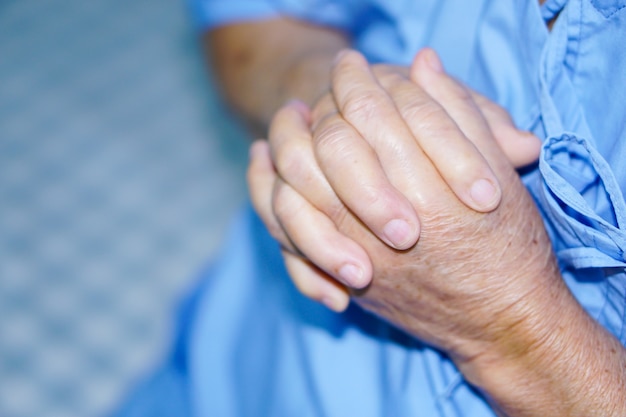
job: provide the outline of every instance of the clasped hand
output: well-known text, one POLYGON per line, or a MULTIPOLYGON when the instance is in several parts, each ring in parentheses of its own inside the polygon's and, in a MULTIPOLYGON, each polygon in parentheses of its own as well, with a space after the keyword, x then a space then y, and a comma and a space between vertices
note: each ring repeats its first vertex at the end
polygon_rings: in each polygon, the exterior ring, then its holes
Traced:
POLYGON ((351 50, 341 54, 334 65, 330 92, 311 110, 296 101, 279 110, 270 126, 269 141, 253 144, 248 179, 254 206, 272 234, 282 244, 286 267, 300 291, 338 311, 346 307, 350 296, 359 304, 462 362, 481 354, 486 348, 543 306, 563 287, 542 220, 514 168, 532 162, 538 155, 539 139, 517 130, 504 110, 447 76, 434 52, 427 49, 419 53, 409 70, 388 66, 370 66, 361 55, 351 50))

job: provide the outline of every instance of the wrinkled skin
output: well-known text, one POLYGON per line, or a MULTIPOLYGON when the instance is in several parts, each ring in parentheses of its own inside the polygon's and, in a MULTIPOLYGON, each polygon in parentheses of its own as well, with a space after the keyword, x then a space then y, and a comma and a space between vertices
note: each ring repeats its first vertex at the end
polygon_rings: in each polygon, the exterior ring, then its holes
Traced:
MULTIPOLYGON (((488 212, 498 206, 500 199, 499 185, 489 165, 475 145, 430 96, 409 81, 410 69, 380 64, 370 67, 359 55, 353 54, 346 59, 339 59, 333 71, 333 89, 321 99, 311 112, 303 103, 292 102, 278 112, 271 125, 268 145, 262 142, 254 144, 248 177, 253 203, 274 237, 280 241, 285 259, 295 283, 305 295, 321 301, 334 310, 343 310, 349 301, 346 287, 361 288, 369 284, 372 274, 371 263, 367 255, 357 243, 339 232, 325 214, 340 212, 347 207, 380 239, 390 247, 405 249, 412 247, 419 236, 420 221, 417 212, 404 195, 389 181, 393 178, 401 184, 417 172, 414 163, 399 145, 408 141, 414 145, 415 139, 458 199, 477 212, 488 212), (391 96, 378 84, 382 80, 398 80, 395 96, 416 95, 410 98, 421 112, 413 120, 424 122, 423 113, 430 114, 434 124, 418 126, 419 136, 413 137, 391 96), (477 204, 471 191, 473 182, 482 178, 495 187, 488 198, 477 204), (394 219, 403 220, 405 229, 395 227, 395 234, 388 235, 385 225, 394 219), (355 169, 344 163, 351 159, 359 162, 355 169), (353 266, 351 273, 346 274, 345 266, 353 266)), ((530 133, 516 129, 509 116, 503 109, 471 90, 460 88, 464 100, 468 100, 481 114, 509 160, 516 166, 523 166, 537 159, 540 141, 530 133)), ((425 72, 417 67, 413 75, 425 72)), ((477 123, 467 119, 465 123, 473 126, 477 123)))
MULTIPOLYGON (((347 288, 365 288, 352 295, 355 302, 447 353, 469 383, 482 392, 497 414, 517 417, 562 416, 626 416, 626 351, 617 339, 591 318, 572 296, 561 278, 543 224, 531 198, 513 168, 511 154, 500 150, 502 131, 494 127, 490 106, 439 70, 427 70, 428 52, 418 54, 409 79, 393 71, 378 71, 377 75, 356 82, 368 88, 343 91, 332 86, 332 102, 322 100, 311 113, 306 106, 288 105, 276 114, 269 143, 257 142, 252 148, 248 178, 254 205, 274 236, 281 242, 287 268, 299 291, 339 311, 347 306, 347 288), (390 241, 378 227, 398 212, 386 217, 383 207, 394 199, 402 207, 404 200, 420 218, 417 245, 390 241), (501 190, 496 206, 483 211, 469 208, 465 183, 474 181, 476 173, 484 168, 486 161, 501 190), (347 280, 340 272, 342 262, 364 262, 358 250, 365 252, 365 273, 347 280), (398 124, 396 109, 404 122, 398 124)), ((367 64, 355 54, 341 56, 336 66, 367 76, 367 64)), ((348 77, 346 85, 354 85, 356 78, 348 77)))
POLYGON ((460 203, 442 183, 434 178, 415 187, 415 191, 405 190, 405 194, 418 209, 423 226, 419 243, 407 251, 394 250, 383 244, 368 231, 348 212, 337 215, 340 230, 363 246, 373 262, 374 279, 371 285, 354 298, 356 302, 416 336, 466 361, 483 352, 483 344, 506 338, 508 330, 532 311, 536 294, 547 291, 559 282, 548 239, 541 219, 530 196, 511 168, 498 175, 506 190, 499 207, 492 213, 476 213, 460 203))
MULTIPOLYGON (((443 180, 439 173, 415 142, 403 141, 395 144, 411 163, 404 166, 404 178, 392 182, 419 213, 421 232, 418 244, 405 251, 394 250, 380 241, 348 210, 333 213, 333 221, 344 234, 362 245, 372 260, 374 281, 355 298, 356 302, 422 339, 465 360, 482 353, 483 343, 505 338, 508 331, 536 306, 535 300, 545 300, 544 293, 562 285, 543 223, 531 197, 510 163, 500 150, 483 118, 459 85, 449 83, 450 95, 442 94, 439 99, 452 115, 460 109, 452 110, 453 104, 472 116, 472 123, 457 122, 468 136, 476 136, 475 142, 494 171, 503 190, 499 206, 490 213, 479 213, 462 204, 443 180), (459 97, 469 102, 458 105, 459 97)), ((423 111, 422 105, 412 109, 413 103, 409 97, 402 97, 406 80, 392 76, 383 83, 400 104, 407 120, 411 112, 423 111)), ((413 132, 421 129, 420 125, 433 123, 426 117, 415 114, 413 132)), ((359 170, 359 161, 344 160, 347 169, 359 170)), ((318 160, 324 159, 324 143, 316 143, 318 160)))
MULTIPOLYGON (((318 122, 313 124, 311 151, 329 183, 315 187, 315 178, 308 178, 309 184, 297 190, 307 202, 323 211, 343 235, 360 245, 368 255, 373 267, 373 282, 365 289, 358 291, 354 300, 368 310, 388 320, 424 341, 449 353, 460 367, 495 348, 515 356, 520 340, 509 336, 515 327, 522 339, 529 335, 522 349, 526 350, 545 336, 539 332, 534 334, 529 330, 532 315, 550 314, 546 308, 553 298, 567 294, 553 259, 550 243, 531 197, 512 166, 495 141, 491 130, 471 94, 458 83, 442 74, 431 73, 416 77, 423 85, 416 85, 396 71, 382 72, 379 76, 379 82, 394 101, 398 110, 407 123, 407 134, 397 136, 395 142, 380 143, 378 150, 387 145, 398 158, 394 168, 384 170, 392 184, 410 203, 419 215, 421 231, 418 243, 405 250, 393 249, 370 230, 347 206, 337 203, 342 197, 329 204, 328 188, 339 189, 346 172, 355 173, 369 172, 371 165, 358 151, 351 157, 350 149, 358 149, 362 144, 343 142, 346 138, 322 132, 334 128, 335 111, 322 103, 313 111, 318 122), (482 213, 470 209, 457 198, 414 138, 426 135, 440 135, 442 144, 456 126, 474 143, 493 171, 503 191, 499 205, 492 212, 482 213)), ((272 202, 276 217, 291 239, 297 241, 299 206, 293 204, 294 191, 286 181, 276 178, 272 202)), ((295 281, 301 267, 299 257, 286 258, 286 264, 295 281)))

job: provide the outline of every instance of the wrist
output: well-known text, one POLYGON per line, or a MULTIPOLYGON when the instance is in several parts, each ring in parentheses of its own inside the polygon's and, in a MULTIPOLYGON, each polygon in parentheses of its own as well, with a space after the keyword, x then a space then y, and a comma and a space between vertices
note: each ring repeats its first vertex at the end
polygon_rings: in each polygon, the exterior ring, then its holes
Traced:
POLYGON ((622 345, 586 313, 559 278, 558 282, 534 296, 532 305, 519 306, 517 319, 512 318, 507 332, 493 342, 478 355, 465 362, 459 363, 459 368, 470 383, 480 390, 498 411, 507 416, 622 416, 626 414, 626 354, 622 345))

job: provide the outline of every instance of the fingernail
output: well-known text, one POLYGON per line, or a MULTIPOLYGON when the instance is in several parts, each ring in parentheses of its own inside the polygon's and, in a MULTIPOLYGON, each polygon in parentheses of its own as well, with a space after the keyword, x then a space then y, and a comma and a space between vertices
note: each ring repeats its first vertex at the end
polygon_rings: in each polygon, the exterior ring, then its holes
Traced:
POLYGON ((472 199, 479 207, 484 209, 492 207, 496 201, 498 194, 498 190, 491 181, 484 179, 479 179, 472 184, 470 191, 470 195, 472 199))
POLYGON ((437 54, 434 50, 429 50, 427 54, 426 55, 426 60, 431 69, 439 73, 443 73, 444 69, 442 64, 437 54))
POLYGON ((364 273, 362 269, 352 264, 344 264, 339 270, 339 274, 343 281, 348 285, 355 288, 362 288, 363 284, 364 273))
POLYGON ((405 249, 407 244, 412 240, 413 236, 413 232, 412 228, 407 221, 400 219, 394 219, 387 223, 384 227, 383 232, 385 236, 391 243, 395 248, 400 249, 405 249))

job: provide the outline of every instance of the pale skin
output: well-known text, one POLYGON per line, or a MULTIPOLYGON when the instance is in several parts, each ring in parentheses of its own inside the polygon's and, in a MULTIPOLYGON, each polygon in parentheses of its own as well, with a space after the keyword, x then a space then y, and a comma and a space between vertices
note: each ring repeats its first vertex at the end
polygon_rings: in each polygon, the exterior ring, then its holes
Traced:
MULTIPOLYGON (((270 145, 260 143, 253 146, 249 178, 255 204, 269 227, 291 252, 286 250, 286 263, 297 285, 314 298, 328 296, 318 282, 328 283, 329 293, 346 288, 330 278, 337 269, 318 264, 327 258, 302 249, 304 239, 298 236, 298 216, 307 211, 320 230, 328 230, 328 238, 344 236, 338 247, 353 241, 353 249, 331 251, 339 258, 355 253, 355 262, 364 260, 357 250, 363 250, 376 279, 356 300, 366 308, 379 314, 417 337, 447 352, 470 382, 482 391, 502 416, 626 416, 626 355, 622 345, 586 314, 563 284, 538 212, 512 166, 495 142, 496 126, 481 100, 450 78, 428 66, 428 52, 418 56, 408 79, 395 71, 372 72, 360 56, 350 52, 338 59, 331 80, 334 108, 322 99, 311 112, 306 105, 291 103, 276 114, 270 130, 270 145), (481 211, 463 199, 463 182, 457 183, 429 151, 429 133, 450 132, 454 124, 460 132, 456 142, 478 151, 473 179, 486 177, 497 185, 497 203, 481 211), (417 246, 407 239, 402 251, 394 250, 376 226, 388 223, 384 213, 376 213, 366 222, 350 204, 359 204, 356 191, 368 186, 389 191, 389 200, 409 205, 407 220, 416 220, 415 234, 420 234, 417 246), (351 73, 349 79, 376 88, 394 102, 398 115, 387 114, 383 121, 402 120, 393 127, 393 139, 358 134, 368 128, 357 114, 365 108, 346 108, 341 105, 349 94, 340 88, 339 73, 351 73), (335 141, 327 132, 347 132, 347 127, 358 132, 335 141), (426 104, 432 111, 425 124, 417 116, 426 104), (315 170, 302 170, 303 162, 315 164, 315 170), (359 181, 364 170, 370 173, 364 183, 359 181), (414 97, 422 95, 422 102, 417 106, 414 97), (306 253, 308 261, 293 253, 306 253), (319 265, 326 273, 312 266, 310 261, 319 265), (296 162, 284 162, 290 154, 296 162)), ((341 310, 338 300, 329 301, 330 306, 341 310)), ((310 104, 315 98, 299 97, 310 104)))
MULTIPOLYGON (((317 111, 309 115, 313 123, 326 110, 337 110, 331 86, 332 80, 336 78, 338 87, 346 84, 341 79, 350 79, 351 74, 341 70, 335 71, 336 77, 330 77, 336 54, 350 44, 348 38, 340 32, 287 19, 272 20, 225 26, 208 33, 206 37, 208 52, 226 98, 256 132, 264 136, 273 117, 271 140, 275 142, 294 133, 289 109, 297 108, 309 114, 307 106, 318 102, 317 111), (278 112, 285 102, 295 98, 300 102, 278 112), (261 48, 260 44, 271 44, 273 48, 261 48)), ((272 233, 284 246, 283 253, 289 265, 298 265, 299 273, 293 275, 295 283, 306 295, 321 301, 334 310, 343 310, 349 302, 348 290, 340 282, 351 287, 365 287, 371 280, 371 262, 362 248, 335 230, 333 226, 320 219, 325 235, 309 234, 304 244, 294 247, 271 211, 261 210, 261 215, 272 233), (336 242, 328 252, 321 253, 313 248, 330 248, 325 242, 336 242), (306 258, 315 260, 313 268, 306 258)), ((405 249, 414 245, 419 236, 420 223, 416 212, 403 195, 394 188, 379 169, 377 174, 373 174, 365 187, 349 188, 344 195, 344 202, 353 202, 350 207, 360 213, 360 218, 384 241, 394 248, 405 249), (375 205, 364 204, 363 189, 371 190, 375 205)), ((437 144, 434 140, 428 148, 435 151, 426 153, 438 162, 438 169, 461 200, 478 211, 489 211, 497 206, 500 196, 499 185, 489 166, 472 144, 464 138, 457 138, 457 147, 452 147, 449 152, 437 154, 437 144), (473 200, 471 190, 474 183, 483 184, 483 200, 473 200), (475 158, 466 158, 469 152, 475 158)), ((477 101, 505 152, 516 166, 524 166, 537 158, 540 143, 534 136, 516 129, 505 111, 482 97, 477 96, 477 101)), ((291 165, 310 170, 302 175, 324 181, 316 164, 306 162, 291 165)), ((298 142, 284 141, 285 145, 271 148, 291 155, 300 146, 307 144, 307 140, 298 142)), ((252 192, 252 198, 257 208, 269 207, 264 200, 266 193, 252 192)), ((408 68, 380 64, 376 70, 393 69, 408 74, 408 68)), ((366 129, 362 132, 367 140, 384 140, 384 133, 373 139, 366 129)), ((274 158, 287 164, 296 158, 274 158)), ((336 111, 340 119, 353 113, 336 111)), ((378 107, 386 105, 379 100, 373 100, 378 107)), ((339 201, 328 202, 330 210, 339 201)), ((259 146, 252 146, 252 154, 256 151, 259 146)))

